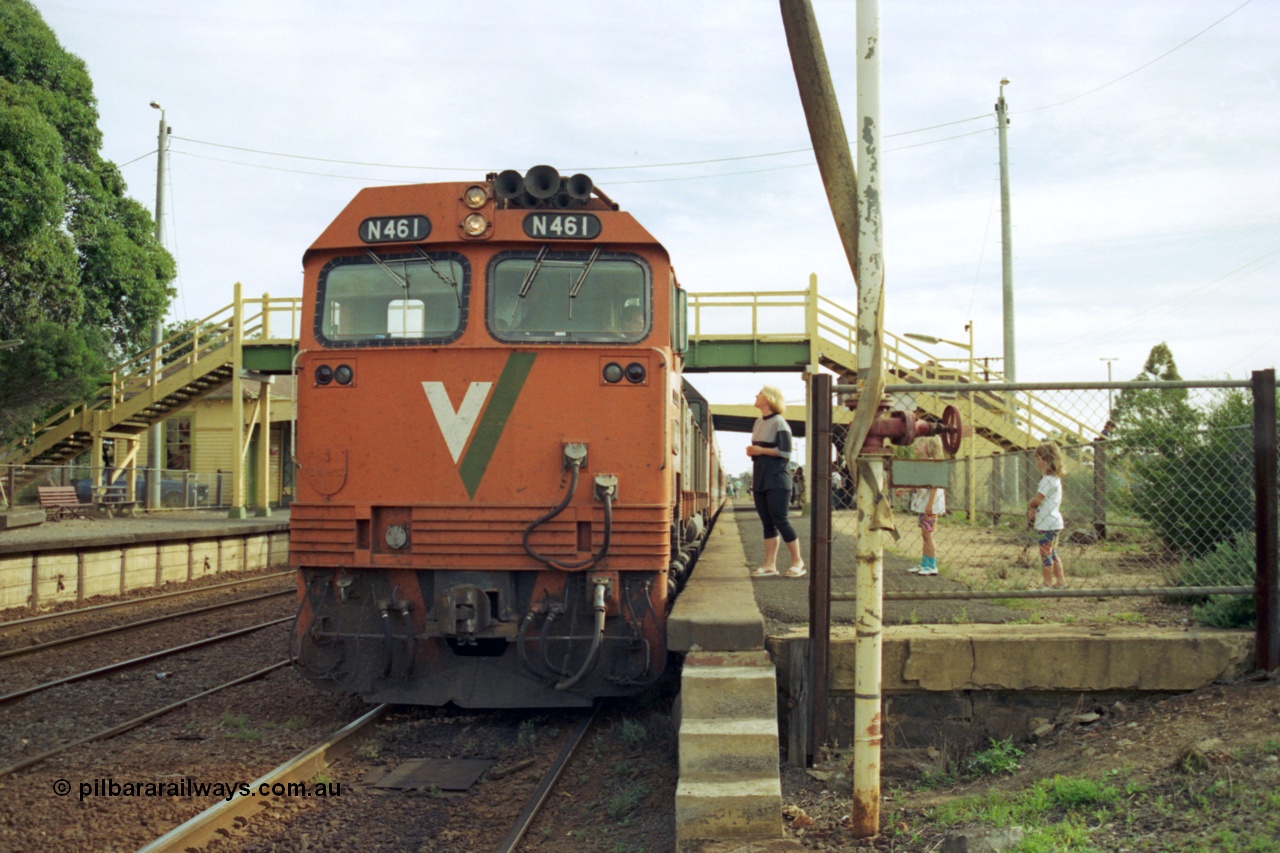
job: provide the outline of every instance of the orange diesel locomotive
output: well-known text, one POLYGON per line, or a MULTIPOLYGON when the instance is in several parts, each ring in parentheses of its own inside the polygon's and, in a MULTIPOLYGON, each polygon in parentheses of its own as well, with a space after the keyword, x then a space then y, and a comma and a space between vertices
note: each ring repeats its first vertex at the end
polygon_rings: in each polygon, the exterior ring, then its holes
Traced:
POLYGON ((564 179, 551 167, 536 167, 523 176, 510 170, 478 182, 371 188, 361 191, 304 255, 304 324, 298 358, 296 497, 291 507, 291 563, 297 570, 299 601, 293 651, 298 667, 315 682, 374 701, 472 707, 579 706, 599 697, 636 693, 659 678, 666 662, 666 614, 723 501, 724 487, 706 402, 680 375, 687 337, 685 300, 664 247, 581 174, 564 179))

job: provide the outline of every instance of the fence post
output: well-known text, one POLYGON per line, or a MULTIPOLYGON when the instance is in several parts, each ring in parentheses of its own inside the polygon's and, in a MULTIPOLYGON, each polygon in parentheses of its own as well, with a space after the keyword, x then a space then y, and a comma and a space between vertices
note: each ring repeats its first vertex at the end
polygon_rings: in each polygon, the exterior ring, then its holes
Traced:
POLYGON ((806 437, 810 454, 810 475, 812 484, 810 541, 811 579, 809 591, 809 662, 812 674, 810 681, 810 705, 812 710, 810 754, 817 760, 827 739, 829 688, 831 563, 831 432, 833 399, 831 374, 818 372, 810 378, 811 419, 813 435, 806 437))
POLYGON ((1107 539, 1106 514, 1106 470, 1107 438, 1099 437, 1093 441, 1093 460, 1094 464, 1093 483, 1093 526, 1099 538, 1103 540, 1107 539))
POLYGON ((1280 668, 1280 574, 1277 566, 1278 512, 1276 388, 1275 369, 1252 372, 1254 457, 1255 478, 1256 600, 1257 613, 1256 650, 1257 668, 1266 672, 1280 668))
POLYGON ((992 456, 991 470, 989 479, 991 504, 991 527, 999 526, 1001 515, 1001 485, 1004 456, 1004 451, 1000 451, 992 456))

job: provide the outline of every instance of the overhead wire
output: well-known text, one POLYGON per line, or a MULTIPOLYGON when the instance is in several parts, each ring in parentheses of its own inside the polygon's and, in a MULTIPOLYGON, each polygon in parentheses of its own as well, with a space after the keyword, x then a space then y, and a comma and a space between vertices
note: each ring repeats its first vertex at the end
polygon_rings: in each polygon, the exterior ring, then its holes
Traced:
POLYGON ((1238 6, 1200 31, 1156 57, 1124 74, 1096 87, 1066 99, 1038 107, 1015 111, 1017 115, 1041 111, 1064 105, 1096 93, 1136 74, 1167 57, 1190 43, 1237 13, 1254 0, 1246 0, 1238 6))

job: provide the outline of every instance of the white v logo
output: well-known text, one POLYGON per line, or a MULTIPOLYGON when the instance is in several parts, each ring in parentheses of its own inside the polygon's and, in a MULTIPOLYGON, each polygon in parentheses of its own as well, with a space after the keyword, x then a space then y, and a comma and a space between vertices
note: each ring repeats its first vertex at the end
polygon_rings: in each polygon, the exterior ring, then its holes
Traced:
POLYGON ((481 410, 492 386, 492 382, 472 382, 459 408, 455 411, 442 382, 425 380, 422 385, 439 426, 456 464, 478 419, 481 410))

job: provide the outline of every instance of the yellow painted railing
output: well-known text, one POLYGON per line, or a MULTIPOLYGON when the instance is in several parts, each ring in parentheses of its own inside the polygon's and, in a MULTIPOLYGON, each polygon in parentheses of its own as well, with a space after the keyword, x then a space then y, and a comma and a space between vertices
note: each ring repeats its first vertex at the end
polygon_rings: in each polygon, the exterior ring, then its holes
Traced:
POLYGON ((265 294, 257 298, 241 298, 203 318, 185 324, 183 329, 116 365, 94 399, 71 405, 32 427, 27 443, 57 427, 92 411, 112 412, 125 402, 156 388, 167 379, 193 367, 207 358, 214 357, 220 363, 231 363, 232 355, 228 347, 232 344, 237 326, 243 330, 243 338, 254 344, 296 342, 300 327, 301 297, 275 297, 265 294))
MULTIPOLYGON (((847 377, 856 375, 857 312, 818 294, 816 276, 811 276, 808 289, 795 291, 688 293, 691 336, 697 343, 749 339, 762 343, 806 341, 810 349, 810 365, 825 363, 847 377)), ((1050 436, 1075 436, 1086 442, 1096 436, 1102 425, 1085 423, 1033 393, 981 391, 975 394, 974 404, 981 409, 976 426, 998 434, 1007 442, 1023 448, 1050 436)), ((887 331, 884 335, 886 364, 893 384, 948 383, 998 383, 1004 381, 1003 372, 989 366, 990 359, 939 357, 918 343, 887 331)), ((929 399, 940 407, 947 402, 931 394, 929 399)))

